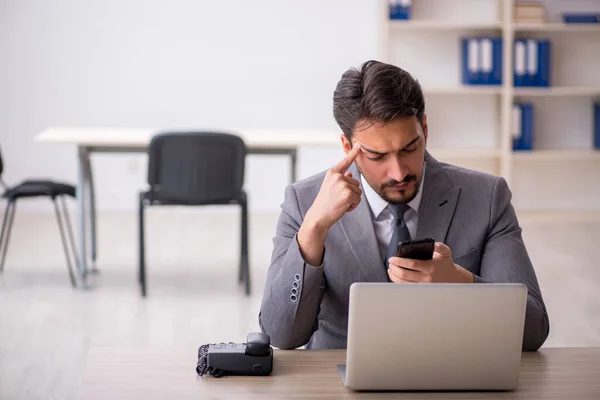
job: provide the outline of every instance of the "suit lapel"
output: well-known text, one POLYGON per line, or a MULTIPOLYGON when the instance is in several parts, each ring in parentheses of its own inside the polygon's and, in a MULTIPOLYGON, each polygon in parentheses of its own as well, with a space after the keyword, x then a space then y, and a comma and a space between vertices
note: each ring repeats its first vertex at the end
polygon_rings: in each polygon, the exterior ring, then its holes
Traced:
MULTIPOLYGON (((366 280, 368 281, 383 282, 388 281, 388 277, 384 265, 382 261, 376 236, 372 220, 371 211, 363 189, 363 193, 359 206, 351 212, 346 214, 340 219, 339 223, 349 245, 351 251, 358 263, 366 280)), ((355 164, 348 169, 352 173, 354 178, 360 181, 360 174, 355 164)))
POLYGON ((419 217, 417 231, 418 238, 431 237, 437 241, 444 242, 454 213, 461 189, 453 186, 446 174, 437 161, 428 152, 426 155, 426 167, 422 198, 419 210, 419 217))

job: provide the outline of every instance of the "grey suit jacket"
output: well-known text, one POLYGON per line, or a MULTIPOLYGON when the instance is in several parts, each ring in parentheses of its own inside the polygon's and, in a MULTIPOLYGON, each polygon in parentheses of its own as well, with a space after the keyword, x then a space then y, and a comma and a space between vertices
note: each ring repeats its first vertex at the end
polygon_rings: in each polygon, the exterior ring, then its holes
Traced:
MULTIPOLYGON (((286 350, 302 346, 315 349, 346 348, 350 284, 361 281, 389 282, 377 242, 369 206, 363 192, 362 200, 356 209, 346 214, 330 228, 326 237, 323 263, 319 267, 307 264, 300 253, 296 236, 306 213, 315 200, 324 178, 324 172, 287 186, 274 240, 274 247, 258 320, 262 331, 270 335, 272 345, 286 350)), ((515 282, 527 284, 528 296, 523 343, 523 351, 537 350, 545 341, 549 332, 548 316, 533 267, 523 242, 520 227, 511 202, 511 193, 504 179, 486 174, 438 162, 427 152, 425 176, 417 230, 417 237, 431 237, 448 245, 452 251, 454 262, 474 274, 476 282, 515 282)), ((353 164, 349 170, 358 179, 359 169, 353 164)))

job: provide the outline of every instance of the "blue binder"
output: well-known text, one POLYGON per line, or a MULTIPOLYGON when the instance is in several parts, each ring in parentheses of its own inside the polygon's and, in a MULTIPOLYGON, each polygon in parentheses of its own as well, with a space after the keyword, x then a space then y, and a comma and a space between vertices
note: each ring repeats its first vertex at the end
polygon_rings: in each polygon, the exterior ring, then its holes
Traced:
POLYGON ((462 83, 466 85, 475 85, 481 83, 481 73, 480 50, 479 38, 475 37, 470 37, 466 38, 463 38, 461 42, 462 62, 462 83))
POLYGON ((390 19, 395 20, 407 20, 411 19, 412 4, 412 0, 389 0, 390 19))
POLYGON ((466 37, 461 40, 461 79, 463 84, 468 85, 501 85, 503 69, 502 65, 503 61, 502 47, 503 43, 502 39, 498 37, 487 37, 466 37))
POLYGON ((551 84, 551 73, 550 69, 551 63, 551 42, 548 40, 538 40, 538 60, 539 64, 538 69, 538 76, 536 80, 536 86, 545 87, 549 87, 551 84))
POLYGON ((565 23, 600 23, 600 13, 563 13, 562 17, 565 23))
POLYGON ((534 86, 538 86, 539 74, 540 60, 539 58, 538 41, 531 39, 525 39, 526 51, 526 73, 524 79, 524 85, 529 87, 534 86))
POLYGON ((480 37, 479 40, 480 71, 480 75, 477 84, 487 85, 491 84, 493 79, 493 66, 494 68, 493 59, 493 38, 487 37, 480 37))
POLYGON ((490 84, 495 85, 502 85, 503 63, 503 40, 500 38, 495 38, 492 40, 493 50, 493 65, 492 78, 490 84))
POLYGON ((515 39, 513 45, 513 82, 515 87, 520 87, 527 86, 526 74, 527 70, 527 47, 525 39, 515 39))
POLYGON ((513 137, 513 150, 518 151, 530 151, 533 149, 534 129, 534 125, 533 104, 529 103, 515 103, 513 106, 513 127, 512 131, 513 137))
POLYGON ((551 42, 547 40, 521 39, 516 39, 513 46, 513 54, 514 60, 513 71, 514 87, 549 87, 551 84, 551 42))
POLYGON ((598 150, 600 150, 600 103, 595 103, 594 106, 594 148, 598 150))

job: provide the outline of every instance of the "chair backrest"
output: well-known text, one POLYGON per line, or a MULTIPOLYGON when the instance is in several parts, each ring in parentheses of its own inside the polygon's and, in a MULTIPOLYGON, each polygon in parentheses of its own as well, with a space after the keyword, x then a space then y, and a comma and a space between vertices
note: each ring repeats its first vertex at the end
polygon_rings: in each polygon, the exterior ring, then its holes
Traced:
POLYGON ((175 133, 165 132, 154 136, 149 146, 148 171, 148 183, 150 187, 150 197, 159 200, 189 204, 209 204, 213 202, 223 202, 240 199, 244 180, 246 148, 242 139, 238 136, 226 133, 210 132, 179 132, 175 133))

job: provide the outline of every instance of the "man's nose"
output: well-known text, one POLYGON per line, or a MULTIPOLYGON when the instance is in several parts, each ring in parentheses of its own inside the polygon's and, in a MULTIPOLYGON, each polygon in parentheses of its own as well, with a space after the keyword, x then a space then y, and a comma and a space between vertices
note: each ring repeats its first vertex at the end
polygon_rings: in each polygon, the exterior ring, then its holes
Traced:
POLYGON ((408 170, 399 159, 395 159, 390 161, 390 165, 388 168, 388 177, 397 181, 400 182, 405 178, 408 173, 408 170))

